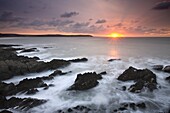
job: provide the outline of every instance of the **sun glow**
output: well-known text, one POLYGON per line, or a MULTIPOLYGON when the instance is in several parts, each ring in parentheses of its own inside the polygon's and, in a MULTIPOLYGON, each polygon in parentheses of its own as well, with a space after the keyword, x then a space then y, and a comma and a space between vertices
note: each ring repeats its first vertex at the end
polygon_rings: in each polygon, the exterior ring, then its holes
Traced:
POLYGON ((117 33, 115 32, 108 35, 108 36, 112 38, 119 38, 125 36, 123 34, 117 33))

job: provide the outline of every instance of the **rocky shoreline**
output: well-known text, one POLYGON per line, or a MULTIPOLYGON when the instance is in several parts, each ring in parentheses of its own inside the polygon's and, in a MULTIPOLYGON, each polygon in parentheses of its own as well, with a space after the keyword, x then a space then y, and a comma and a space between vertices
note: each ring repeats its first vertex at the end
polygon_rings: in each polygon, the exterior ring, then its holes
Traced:
MULTIPOLYGON (((72 63, 84 62, 82 63, 88 62, 88 58, 81 58, 70 60, 54 59, 49 62, 39 61, 40 59, 37 57, 30 58, 25 56, 18 56, 16 51, 25 52, 38 52, 37 48, 31 48, 27 49, 23 48, 13 48, 20 45, 5 45, 1 44, 0 47, 0 109, 5 110, 10 109, 8 108, 14 109, 18 109, 22 111, 26 111, 36 106, 46 103, 49 100, 41 100, 33 98, 18 98, 14 96, 19 93, 23 93, 27 95, 32 95, 38 92, 38 88, 42 88, 46 90, 54 84, 47 84, 46 81, 54 79, 54 77, 65 75, 72 72, 63 72, 58 68, 63 68, 68 66, 72 63), (29 73, 37 73, 42 72, 48 70, 55 70, 53 73, 47 76, 38 77, 31 79, 27 79, 21 80, 18 84, 10 83, 6 83, 2 81, 13 78, 11 77, 19 76, 23 76, 29 73), (9 100, 6 98, 10 96, 9 100)), ((157 75, 148 69, 137 69, 133 67, 130 67, 124 71, 116 80, 123 82, 130 81, 135 81, 130 87, 124 86, 122 88, 123 91, 128 91, 132 93, 139 93, 145 91, 151 92, 157 89, 159 90, 157 80, 157 75)), ((67 91, 84 91, 96 87, 103 78, 102 76, 106 75, 108 73, 104 71, 100 73, 92 72, 81 74, 77 74, 74 84, 68 87, 67 91)), ((120 112, 130 109, 134 110, 139 109, 145 109, 149 106, 144 102, 134 103, 130 102, 128 103, 121 103, 118 108, 112 110, 113 113, 120 112)), ((62 109, 55 112, 58 113, 83 112, 81 113, 92 112, 96 110, 88 106, 77 105, 79 106, 62 109)), ((158 71, 162 71, 170 74, 170 66, 154 65, 152 68, 158 71)), ((111 59, 107 62, 113 62, 122 59, 111 59)), ((164 79, 170 83, 170 76, 164 79)), ((7 112, 11 111, 1 111, 2 113, 7 112)))

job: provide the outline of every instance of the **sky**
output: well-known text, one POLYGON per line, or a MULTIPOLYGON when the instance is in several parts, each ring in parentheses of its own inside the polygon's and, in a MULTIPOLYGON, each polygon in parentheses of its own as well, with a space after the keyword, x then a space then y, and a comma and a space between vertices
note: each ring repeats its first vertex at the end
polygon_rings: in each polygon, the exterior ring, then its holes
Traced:
POLYGON ((9 33, 32 34, 90 34, 96 36, 106 36, 112 33, 119 33, 125 36, 152 36, 150 37, 159 36, 170 36, 170 0, 0 0, 0 33, 9 33))

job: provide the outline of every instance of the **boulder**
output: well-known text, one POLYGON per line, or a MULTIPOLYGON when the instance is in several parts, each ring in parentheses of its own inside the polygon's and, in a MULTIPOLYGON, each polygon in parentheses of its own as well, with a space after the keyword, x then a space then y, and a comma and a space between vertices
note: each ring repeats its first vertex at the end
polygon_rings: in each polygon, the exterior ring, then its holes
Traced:
POLYGON ((162 65, 155 65, 151 67, 155 70, 157 70, 161 71, 162 70, 164 66, 162 65))
POLYGON ((118 80, 123 81, 127 81, 132 80, 136 82, 135 84, 130 86, 129 91, 132 92, 142 92, 140 91, 144 88, 142 87, 146 87, 151 91, 152 91, 157 88, 157 84, 156 75, 151 71, 147 69, 142 69, 144 70, 137 69, 133 67, 130 67, 122 73, 118 78, 118 80))
POLYGON ((73 85, 71 86, 70 87, 68 90, 87 90, 92 88, 98 85, 99 84, 98 80, 102 79, 102 76, 100 74, 96 74, 95 72, 91 73, 78 74, 76 79, 73 85))
POLYGON ((163 70, 165 72, 166 72, 170 73, 170 65, 166 66, 165 67, 163 70))

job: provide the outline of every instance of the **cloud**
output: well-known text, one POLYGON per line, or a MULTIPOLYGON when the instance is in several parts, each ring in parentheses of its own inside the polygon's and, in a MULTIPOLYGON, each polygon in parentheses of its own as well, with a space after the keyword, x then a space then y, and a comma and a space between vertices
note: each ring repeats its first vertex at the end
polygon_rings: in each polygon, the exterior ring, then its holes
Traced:
POLYGON ((121 23, 117 23, 119 24, 115 24, 114 27, 122 27, 124 25, 121 23))
POLYGON ((60 17, 64 18, 68 18, 79 15, 79 13, 77 12, 65 12, 65 13, 60 15, 60 17))
POLYGON ((74 21, 70 20, 51 20, 47 22, 47 25, 51 26, 55 26, 53 27, 58 26, 64 26, 74 23, 74 21))
POLYGON ((96 21, 96 24, 99 24, 106 23, 106 20, 104 19, 100 19, 96 21))
POLYGON ((170 2, 168 1, 162 1, 164 2, 160 2, 156 4, 153 8, 155 10, 166 10, 170 8, 170 2))
POLYGON ((4 11, 0 16, 0 22, 18 22, 24 19, 24 18, 19 17, 15 16, 14 16, 13 12, 9 11, 4 11))

